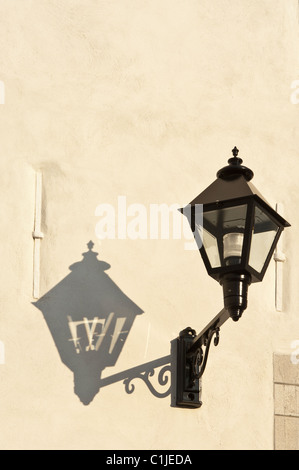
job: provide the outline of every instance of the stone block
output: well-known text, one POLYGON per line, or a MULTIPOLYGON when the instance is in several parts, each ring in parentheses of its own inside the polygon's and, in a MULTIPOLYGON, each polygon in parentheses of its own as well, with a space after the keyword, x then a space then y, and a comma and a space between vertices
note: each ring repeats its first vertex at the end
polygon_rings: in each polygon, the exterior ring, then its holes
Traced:
POLYGON ((295 385, 299 385, 299 364, 295 364, 295 363, 291 361, 291 355, 283 354, 274 354, 274 382, 277 383, 291 384, 295 385))
POLYGON ((299 418, 293 417, 275 416, 275 433, 274 437, 275 441, 275 450, 299 450, 299 418))

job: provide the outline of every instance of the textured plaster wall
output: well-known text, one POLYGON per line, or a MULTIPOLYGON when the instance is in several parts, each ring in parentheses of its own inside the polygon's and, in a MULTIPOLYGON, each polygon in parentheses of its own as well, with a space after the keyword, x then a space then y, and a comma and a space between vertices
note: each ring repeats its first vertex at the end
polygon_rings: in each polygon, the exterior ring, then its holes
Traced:
MULTIPOLYGON (((0 449, 272 449, 274 440, 273 352, 290 349, 292 341, 299 339, 298 300, 298 182, 299 106, 291 102, 291 83, 298 78, 298 8, 296 0, 158 0, 0 0, 0 79, 5 85, 5 103, 0 105, 1 256, 0 339, 5 345, 5 364, 0 364, 0 449), (91 239, 99 259, 111 265, 105 274, 143 313, 137 314, 116 361, 101 372, 104 378, 170 355, 170 342, 186 325, 200 330, 222 309, 222 288, 206 275, 198 252, 184 250, 184 240, 97 240, 95 208, 104 202, 116 205, 118 196, 125 195, 128 204, 176 203, 184 205, 214 180, 217 170, 225 164, 236 144, 244 161, 255 173, 254 183, 271 203, 281 202, 292 225, 283 240, 287 261, 284 267, 283 313, 274 311, 275 267, 272 262, 263 283, 249 287, 249 307, 239 323, 227 322, 221 330, 219 347, 212 349, 203 381, 203 407, 197 411, 171 408, 171 397, 157 398, 139 378, 134 381, 135 393, 127 394, 121 380, 102 387, 87 406, 74 391, 74 377, 66 344, 70 338, 60 323, 61 318, 82 311, 82 316, 94 318, 98 292, 91 268, 79 276, 77 269, 91 239), (35 171, 43 172, 43 197, 41 257, 41 295, 45 302, 37 309, 32 296, 35 171)), ((81 366, 80 385, 97 379, 89 361, 81 366)))

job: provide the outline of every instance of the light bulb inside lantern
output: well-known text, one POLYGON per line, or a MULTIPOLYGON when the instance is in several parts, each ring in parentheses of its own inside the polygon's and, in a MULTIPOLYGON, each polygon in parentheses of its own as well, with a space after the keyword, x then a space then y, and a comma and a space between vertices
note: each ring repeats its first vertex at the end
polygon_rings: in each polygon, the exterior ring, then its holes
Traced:
POLYGON ((226 267, 227 266, 238 264, 241 262, 242 249, 243 245, 244 233, 236 232, 231 232, 233 233, 228 233, 223 236, 223 255, 226 267))

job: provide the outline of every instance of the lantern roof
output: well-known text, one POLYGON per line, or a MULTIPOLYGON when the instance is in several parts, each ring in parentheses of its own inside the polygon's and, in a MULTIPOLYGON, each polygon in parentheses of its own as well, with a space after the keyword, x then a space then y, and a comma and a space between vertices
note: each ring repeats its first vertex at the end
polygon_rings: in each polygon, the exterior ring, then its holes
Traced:
POLYGON ((206 204, 238 198, 242 197, 246 197, 257 196, 261 199, 268 205, 268 203, 261 194, 251 182, 246 181, 243 175, 239 175, 234 178, 229 180, 220 178, 219 177, 202 192, 191 201, 189 205, 202 204, 206 204))
POLYGON ((237 157, 238 150, 236 147, 232 150, 234 157, 228 160, 228 165, 217 172, 217 179, 189 203, 189 206, 213 204, 217 204, 232 200, 244 198, 253 198, 258 202, 277 219, 278 223, 285 227, 290 226, 288 222, 276 212, 252 183, 253 173, 250 169, 242 165, 243 160, 237 157))

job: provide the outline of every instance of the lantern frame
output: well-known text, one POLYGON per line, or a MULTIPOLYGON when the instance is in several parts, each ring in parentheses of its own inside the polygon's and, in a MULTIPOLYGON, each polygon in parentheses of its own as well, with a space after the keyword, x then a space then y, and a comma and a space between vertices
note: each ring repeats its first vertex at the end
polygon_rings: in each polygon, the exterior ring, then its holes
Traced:
MULTIPOLYGON (((190 225, 192 230, 202 258, 207 271, 210 276, 219 282, 224 274, 232 272, 245 273, 250 274, 252 283, 262 281, 265 274, 278 241, 284 228, 289 225, 283 218, 261 199, 257 196, 246 196, 244 197, 230 199, 223 201, 219 201, 202 205, 203 217, 206 212, 216 211, 246 205, 246 214, 244 230, 244 237, 242 247, 241 262, 232 266, 224 266, 219 245, 220 240, 217 238, 217 244, 221 265, 216 267, 212 266, 201 236, 198 234, 196 226, 196 210, 192 211, 191 205, 191 216, 190 225), (255 217, 255 210, 257 206, 277 227, 276 233, 263 264, 261 271, 257 271, 250 263, 250 257, 255 217)), ((202 228, 205 229, 205 223, 203 220, 202 228)))

